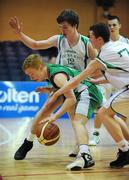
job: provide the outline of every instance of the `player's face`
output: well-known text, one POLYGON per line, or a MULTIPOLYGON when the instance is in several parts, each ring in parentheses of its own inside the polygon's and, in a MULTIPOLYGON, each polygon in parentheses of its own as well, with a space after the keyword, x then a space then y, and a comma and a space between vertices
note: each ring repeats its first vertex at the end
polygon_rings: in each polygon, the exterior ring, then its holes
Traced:
POLYGON ((90 41, 92 44, 92 45, 95 49, 99 49, 100 47, 99 38, 96 38, 93 32, 94 31, 90 31, 89 33, 90 37, 90 41))
POLYGON ((64 23, 59 24, 59 27, 62 34, 67 38, 72 35, 73 35, 74 32, 76 27, 74 26, 70 26, 72 25, 67 22, 62 22, 64 23))
POLYGON ((39 82, 43 80, 43 73, 42 68, 39 67, 39 69, 35 69, 35 68, 30 67, 25 70, 25 74, 28 75, 31 80, 35 81, 39 81, 39 82))
POLYGON ((111 34, 118 33, 119 33, 120 27, 121 29, 121 24, 119 23, 117 19, 112 19, 114 20, 108 20, 108 26, 111 34))

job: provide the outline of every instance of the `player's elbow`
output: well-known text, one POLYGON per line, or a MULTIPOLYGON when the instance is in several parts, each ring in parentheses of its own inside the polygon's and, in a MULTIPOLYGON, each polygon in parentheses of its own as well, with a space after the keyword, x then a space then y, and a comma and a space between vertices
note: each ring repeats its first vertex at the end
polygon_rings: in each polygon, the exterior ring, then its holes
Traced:
POLYGON ((75 97, 73 99, 72 97, 71 104, 72 105, 76 104, 77 101, 75 97))

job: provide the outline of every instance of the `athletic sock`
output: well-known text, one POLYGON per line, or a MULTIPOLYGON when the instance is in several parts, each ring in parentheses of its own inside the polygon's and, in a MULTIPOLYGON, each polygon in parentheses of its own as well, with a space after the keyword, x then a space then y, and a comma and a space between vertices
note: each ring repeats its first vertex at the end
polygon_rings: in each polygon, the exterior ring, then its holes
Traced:
POLYGON ((30 132, 27 138, 27 140, 33 142, 35 137, 35 134, 33 134, 30 132))
POLYGON ((124 138, 124 140, 118 142, 117 145, 119 148, 120 149, 124 152, 128 151, 129 149, 129 145, 128 140, 127 142, 124 138))
POLYGON ((90 151, 88 145, 84 144, 80 144, 82 145, 79 145, 79 154, 83 153, 87 153, 90 154, 90 151))

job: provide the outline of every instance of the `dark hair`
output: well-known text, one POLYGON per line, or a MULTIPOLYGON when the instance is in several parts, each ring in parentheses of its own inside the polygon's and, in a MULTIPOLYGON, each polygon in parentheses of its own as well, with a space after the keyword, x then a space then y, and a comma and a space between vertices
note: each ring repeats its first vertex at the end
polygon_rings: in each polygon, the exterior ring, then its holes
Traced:
POLYGON ((110 34, 109 29, 107 25, 103 23, 98 23, 94 25, 93 24, 90 28, 90 31, 94 31, 93 32, 96 38, 101 37, 103 38, 104 42, 108 42, 110 38, 110 34))
POLYGON ((117 16, 113 15, 109 15, 107 19, 110 20, 112 20, 117 19, 120 24, 120 18, 117 16))
POLYGON ((75 26, 76 25, 78 29, 79 23, 79 16, 75 11, 68 9, 66 9, 62 11, 58 16, 56 20, 57 20, 58 24, 60 24, 65 21, 68 22, 71 26, 75 26))

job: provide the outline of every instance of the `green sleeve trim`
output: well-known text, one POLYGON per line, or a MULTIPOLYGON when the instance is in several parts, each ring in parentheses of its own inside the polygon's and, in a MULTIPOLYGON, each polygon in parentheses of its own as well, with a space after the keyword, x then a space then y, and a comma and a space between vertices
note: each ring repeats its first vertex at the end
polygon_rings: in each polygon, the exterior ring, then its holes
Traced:
POLYGON ((109 69, 115 69, 120 70, 125 72, 129 72, 129 71, 126 70, 121 68, 122 67, 118 67, 106 62, 99 57, 99 54, 97 57, 98 61, 99 60, 105 65, 107 65, 105 66, 109 69))

